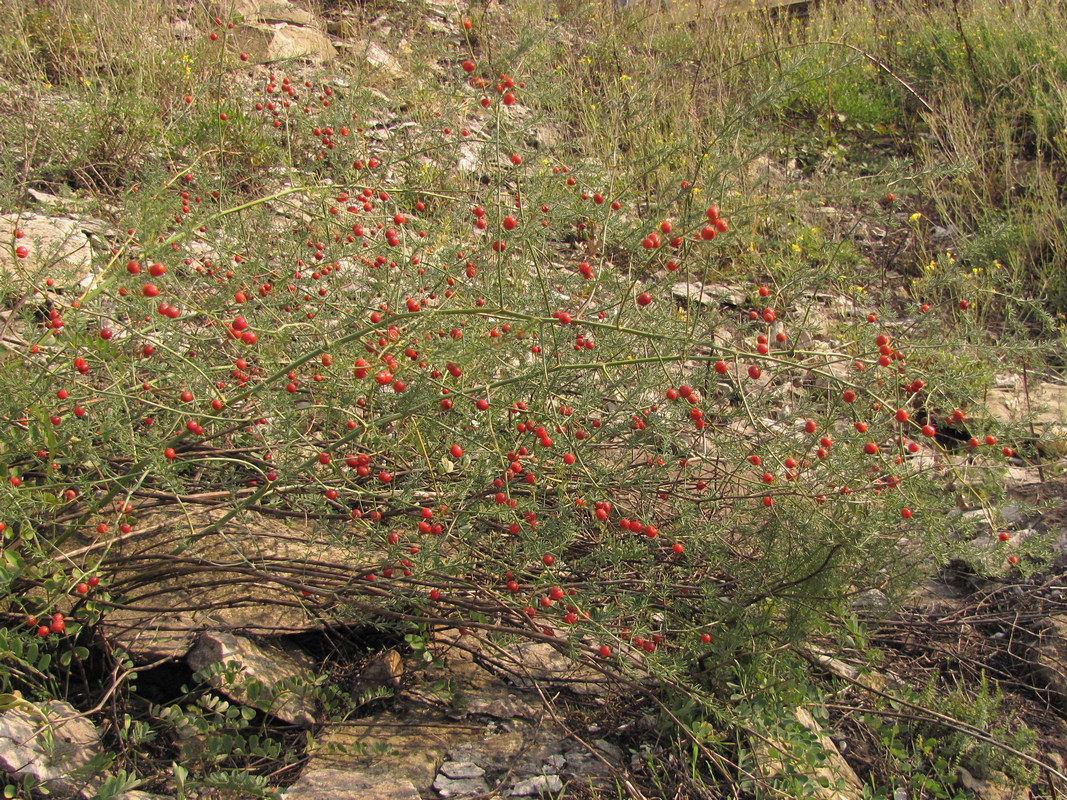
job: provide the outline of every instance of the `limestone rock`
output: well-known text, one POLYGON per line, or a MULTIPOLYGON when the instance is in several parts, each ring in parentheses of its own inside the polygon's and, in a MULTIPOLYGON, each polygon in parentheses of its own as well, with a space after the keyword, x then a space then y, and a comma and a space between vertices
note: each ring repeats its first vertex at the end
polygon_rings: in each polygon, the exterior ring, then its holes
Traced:
POLYGON ((315 722, 315 705, 313 699, 296 689, 291 688, 275 692, 275 687, 283 680, 310 682, 313 677, 307 664, 297 655, 278 648, 255 644, 246 638, 223 632, 209 632, 202 635, 196 646, 187 656, 187 662, 192 670, 201 671, 214 664, 226 665, 237 661, 240 674, 234 681, 217 674, 210 676, 209 682, 236 702, 252 706, 293 724, 311 727, 315 722), (253 695, 246 684, 249 680, 259 682, 264 690, 257 696, 253 695))
POLYGON ((740 307, 745 304, 745 294, 725 284, 705 284, 700 281, 681 281, 672 286, 672 294, 677 300, 709 306, 715 304, 719 304, 727 306, 740 307))
POLYGON ((196 38, 197 34, 195 27, 187 20, 183 19, 179 19, 172 23, 171 28, 174 37, 179 40, 190 40, 196 38))
POLYGON ((488 716, 505 720, 521 718, 533 721, 539 717, 540 713, 529 703, 512 693, 498 692, 487 695, 477 694, 468 698, 466 708, 466 714, 488 716))
POLYGON ((1032 424, 1038 438, 1036 446, 1048 455, 1064 455, 1067 451, 1067 386, 1045 382, 1037 382, 1025 387, 1020 377, 1013 385, 990 389, 986 399, 986 407, 993 418, 1005 424, 1025 422, 1032 424))
POLYGON ((1037 641, 1031 646, 1029 655, 1036 684, 1047 688, 1052 702, 1067 711, 1067 615, 1059 614, 1049 618, 1049 627, 1037 641))
POLYGON ((869 589, 862 592, 855 597, 852 603, 853 608, 860 610, 884 610, 889 608, 890 604, 889 598, 879 589, 869 589))
MULTIPOLYGON (((827 785, 814 790, 810 796, 816 800, 859 800, 862 796, 862 782, 841 755, 833 741, 824 733, 820 725, 804 707, 797 707, 793 717, 812 734, 825 753, 821 765, 809 776, 827 785)), ((766 778, 771 778, 787 772, 790 746, 788 742, 772 733, 767 738, 774 745, 773 749, 761 740, 754 745, 761 754, 758 760, 760 770, 766 778)))
POLYGON ((323 769, 356 770, 370 776, 382 776, 409 782, 419 790, 428 790, 432 785, 449 748, 463 741, 480 737, 481 729, 450 721, 439 714, 423 711, 413 711, 405 715, 384 712, 326 729, 317 739, 317 749, 308 768, 323 769))
POLYGON ((960 782, 963 787, 971 791, 980 800, 1028 800, 1032 796, 1029 788, 1022 786, 1014 786, 1006 775, 1000 772, 994 772, 990 775, 988 780, 982 780, 975 777, 963 767, 958 767, 957 771, 960 777, 960 782))
POLYGON ((317 18, 307 11, 285 0, 233 0, 226 4, 227 10, 247 21, 272 22, 283 22, 306 26, 313 26, 317 24, 317 18))
POLYGON ((345 18, 337 20, 332 20, 327 23, 327 32, 332 35, 342 39, 353 39, 357 37, 359 33, 359 26, 355 21, 345 18))
POLYGON ((434 779, 433 787, 441 797, 447 798, 487 794, 491 789, 482 777, 461 778, 453 779, 441 774, 434 779))
POLYGON ((359 676, 357 686, 362 689, 373 689, 387 687, 394 689, 399 688, 404 669, 403 660, 394 648, 377 655, 368 663, 359 676))
POLYGON ((70 288, 78 285, 87 279, 92 271, 92 257, 88 239, 75 220, 66 218, 53 218, 40 215, 3 214, 0 218, 0 273, 39 278, 53 277, 58 287, 70 288), (27 251, 25 258, 17 257, 15 250, 19 247, 25 247, 27 251), (21 238, 16 238, 16 231, 21 231, 21 238))
POLYGON ((521 642, 508 648, 508 653, 516 664, 516 670, 510 677, 517 685, 523 688, 531 687, 536 683, 553 683, 567 688, 579 694, 594 695, 601 695, 607 692, 602 674, 588 667, 579 666, 562 654, 552 645, 546 642, 521 642))
POLYGON ((401 77, 403 74, 403 70, 397 58, 388 52, 379 45, 373 41, 367 43, 363 56, 367 63, 373 67, 382 71, 394 77, 401 77))
POLYGON ((519 781, 507 792, 507 796, 521 797, 542 795, 561 791, 563 787, 562 781, 557 775, 538 775, 519 781))
POLYGON ((440 766, 440 772, 447 777, 456 780, 479 778, 485 775, 485 769, 469 761, 447 761, 440 766))
POLYGON ((92 761, 102 755, 99 732, 91 722, 81 717, 73 706, 63 701, 49 701, 36 706, 24 701, 0 714, 0 769, 19 778, 32 776, 54 795, 66 797, 92 797, 100 780, 99 766, 92 761))
POLYGON ((979 575, 998 577, 1006 577, 1013 568, 1008 560, 1011 555, 1022 555, 1023 545, 1031 538, 1039 535, 1035 529, 1024 529, 1010 533, 1010 538, 1006 541, 1000 541, 997 533, 990 531, 960 545, 955 557, 965 568, 979 575))
POLYGON ((321 768, 308 768, 283 796, 281 800, 420 800, 419 791, 408 781, 393 777, 386 777, 343 769, 321 768))
POLYGON ((247 22, 242 25, 236 26, 230 33, 234 47, 241 52, 246 53, 252 62, 263 63, 268 61, 268 51, 275 33, 275 28, 268 23, 254 22, 247 22))
POLYGON ((149 513, 138 518, 132 534, 107 539, 68 554, 72 559, 105 549, 123 568, 108 579, 112 590, 122 596, 122 606, 109 612, 102 621, 103 631, 112 643, 122 646, 138 664, 165 657, 184 658, 201 631, 226 629, 264 636, 303 632, 316 626, 320 599, 270 581, 275 573, 300 580, 299 564, 327 545, 310 527, 266 517, 250 517, 229 522, 219 531, 201 533, 220 517, 219 511, 200 511, 193 508, 184 513, 149 513))
POLYGON ((266 60, 270 62, 297 59, 320 63, 332 60, 335 55, 333 44, 325 34, 311 28, 292 26, 284 23, 274 28, 274 34, 267 49, 266 60))
POLYGON ((522 755, 529 745, 523 729, 504 732, 488 733, 482 737, 459 744, 448 752, 448 756, 455 761, 470 762, 489 772, 503 772, 510 769, 513 761, 522 755))

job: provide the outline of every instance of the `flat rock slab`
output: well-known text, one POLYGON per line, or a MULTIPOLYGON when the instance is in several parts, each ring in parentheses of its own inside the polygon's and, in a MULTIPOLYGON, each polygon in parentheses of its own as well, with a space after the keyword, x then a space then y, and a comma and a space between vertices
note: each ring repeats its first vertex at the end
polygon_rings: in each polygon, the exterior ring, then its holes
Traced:
POLYGON ((214 665, 225 665, 236 662, 239 673, 231 679, 218 671, 211 671, 207 681, 236 702, 254 707, 290 723, 309 727, 316 722, 316 707, 312 697, 301 690, 301 686, 310 686, 314 676, 309 663, 296 653, 273 646, 259 645, 244 637, 222 632, 205 632, 187 656, 187 662, 194 671, 203 671, 214 665), (253 696, 248 686, 249 681, 256 681, 263 688, 253 696), (282 681, 292 682, 294 688, 278 689, 282 681))
POLYGON ((401 715, 390 712, 384 712, 349 723, 329 728, 316 740, 315 752, 308 769, 354 770, 369 775, 409 782, 419 790, 430 790, 449 749, 463 741, 481 738, 484 727, 450 720, 441 713, 417 712, 401 715))
MULTIPOLYGON (((276 636, 319 628, 324 598, 298 588, 306 578, 313 587, 319 580, 306 575, 303 564, 318 558, 331 546, 308 525, 255 515, 233 520, 217 531, 203 533, 223 512, 186 507, 139 516, 131 534, 109 538, 67 554, 73 558, 90 560, 107 548, 104 570, 112 560, 121 570, 107 577, 110 589, 119 606, 103 617, 102 630, 112 643, 123 647, 137 663, 185 656, 199 633, 205 630, 229 630, 257 636, 276 636)), ((353 554, 348 566, 358 570, 359 559, 353 554)))
POLYGON ((448 798, 488 794, 491 788, 482 777, 455 779, 439 774, 434 781, 433 788, 441 797, 448 798))
POLYGON ((50 701, 34 706, 26 701, 0 714, 0 769, 18 778, 32 776, 54 795, 65 797, 92 797, 100 780, 100 765, 93 760, 102 755, 99 731, 92 723, 80 716, 74 707, 62 701, 50 701))
POLYGON ((743 293, 729 286, 721 284, 704 284, 699 281, 687 282, 683 281, 674 284, 671 290, 674 297, 678 300, 708 306, 719 304, 736 307, 740 307, 744 304, 746 299, 743 293))
POLYGON ((232 0, 219 9, 227 13, 231 13, 248 21, 273 22, 284 22, 308 26, 318 25, 318 20, 312 13, 285 0, 232 0))
POLYGON ((587 695, 604 695, 609 689, 602 674, 591 668, 579 665, 559 652, 554 646, 546 642, 521 642, 507 648, 507 652, 517 667, 510 677, 515 684, 522 688, 532 688, 537 684, 550 684, 566 688, 578 694, 587 695))
POLYGON ((506 796, 518 797, 538 796, 555 793, 561 791, 563 786, 562 780, 557 775, 538 775, 518 781, 507 791, 506 796))
POLYGON ((1050 700, 1061 709, 1067 710, 1067 614, 1060 614, 1049 617, 1049 626, 1030 648, 1029 656, 1036 684, 1047 688, 1050 700))
POLYGON ((286 23, 248 22, 235 28, 232 34, 235 46, 247 54, 252 61, 260 63, 269 63, 288 60, 308 61, 318 65, 335 58, 336 51, 332 42, 326 34, 315 28, 286 23))
POLYGON ((332 60, 337 53, 330 39, 323 33, 312 28, 282 24, 275 27, 273 38, 267 48, 267 60, 271 62, 287 60, 304 60, 319 64, 332 60))
POLYGON ((995 420, 1007 424, 1024 422, 1033 425, 1034 433, 1039 437, 1036 443, 1037 447, 1048 455, 1064 455, 1067 451, 1067 386, 1045 382, 1036 382, 1027 386, 1019 376, 1012 385, 991 389, 986 398, 986 408, 995 420))
POLYGON ((40 215, 26 215, 6 214, 0 217, 0 272, 31 278, 37 283, 46 278, 52 278, 58 287, 69 288, 79 285, 92 274, 92 255, 88 238, 76 220, 59 217, 52 218, 40 215), (25 258, 17 257, 15 250, 19 247, 25 247, 27 251, 25 258), (16 238, 16 230, 22 233, 21 238, 16 238))
POLYGON ((282 800, 420 800, 420 794, 409 781, 348 770, 316 767, 305 769, 300 778, 282 796, 282 800))
MULTIPOLYGON (((820 786, 811 792, 812 800, 858 800, 862 795, 862 783, 851 767, 844 759, 833 742, 806 708, 796 707, 793 715, 797 722, 811 733, 815 744, 823 750, 822 764, 815 768, 811 777, 818 780, 820 786)), ((767 778, 774 778, 788 773, 791 758, 788 754, 797 746, 794 736, 781 736, 769 730, 766 740, 759 740, 755 747, 760 772, 767 778)))
MULTIPOLYGON (((393 709, 341 725, 329 726, 316 740, 308 771, 335 770, 379 778, 387 782, 405 781, 427 796, 454 798, 476 795, 510 796, 535 796, 557 792, 566 780, 606 787, 622 765, 622 753, 611 743, 598 741, 587 748, 546 717, 538 694, 511 686, 482 666, 491 656, 504 665, 508 656, 473 636, 460 636, 451 631, 438 631, 433 638, 434 663, 410 666, 404 673, 402 690, 394 698, 393 709)), ((557 663, 539 649, 532 656, 519 649, 525 663, 550 675, 571 675, 569 670, 548 669, 557 663)), ((555 690, 561 684, 551 683, 548 688, 555 690)))

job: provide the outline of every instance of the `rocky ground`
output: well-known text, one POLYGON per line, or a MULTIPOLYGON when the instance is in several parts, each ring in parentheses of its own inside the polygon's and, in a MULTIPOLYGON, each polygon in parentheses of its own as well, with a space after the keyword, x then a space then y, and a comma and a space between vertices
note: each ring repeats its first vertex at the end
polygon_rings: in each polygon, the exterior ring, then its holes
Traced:
MULTIPOLYGON (((235 569, 205 575, 202 568, 238 541, 245 557, 259 564, 296 565, 326 545, 297 521, 268 519, 232 524, 200 540, 179 559, 167 558, 188 520, 173 521, 164 508, 159 519, 117 545, 133 559, 160 558, 159 574, 140 572, 127 605, 105 617, 102 634, 112 646, 123 646, 139 673, 138 692, 145 704, 166 697, 198 671, 241 713, 269 716, 302 759, 276 778, 287 800, 360 800, 471 797, 655 797, 655 768, 684 769, 658 739, 661 714, 652 687, 622 686, 574 665, 546 641, 503 646, 470 632, 428 629, 422 641, 393 641, 369 620, 338 616, 313 595, 288 604, 235 569), (270 689, 288 678, 294 685, 324 684, 362 699, 358 717, 327 720, 318 696, 270 689)), ((806 652, 826 677, 841 682, 832 708, 796 710, 798 723, 812 732, 827 754, 828 800, 863 798, 863 774, 884 778, 880 745, 849 711, 868 707, 872 696, 901 682, 917 690, 945 675, 976 683, 983 674, 1000 682, 1007 706, 1038 734, 1031 754, 1046 764, 1033 787, 1013 786, 1005 776, 962 776, 963 784, 982 800, 1056 796, 1067 789, 1067 484, 1060 475, 1067 388, 1052 381, 1004 374, 986 403, 997 420, 1032 419, 1034 437, 1047 449, 1041 470, 1020 460, 1011 469, 1007 497, 993 521, 987 509, 959 508, 960 545, 954 561, 897 607, 876 591, 861 594, 853 604, 883 660, 871 671, 862 652, 828 651, 829 642, 812 642, 806 652), (1005 554, 1030 539, 1048 539, 1052 569, 1022 581, 1003 568, 1005 554)), ((62 702, 36 709, 15 697, 0 698, 0 765, 15 775, 33 774, 56 795, 93 797, 101 788, 92 757, 102 751, 102 731, 62 702), (54 750, 39 736, 46 723, 53 729, 54 750)), ((232 11, 246 20, 239 33, 251 60, 267 63, 297 57, 321 64, 342 51, 359 53, 371 69, 397 76, 402 67, 380 42, 391 39, 386 20, 359 28, 377 34, 354 39, 355 25, 342 10, 322 19, 285 0, 237 0, 232 11)), ((82 215, 77 200, 34 190, 34 213, 0 216, 0 239, 9 238, 17 224, 83 286, 92 281, 94 255, 109 232, 107 221, 82 215)), ((728 305, 736 300, 728 286, 681 284, 673 291, 687 302, 728 305)), ((129 798, 180 797, 179 777, 172 774, 145 788, 116 795, 129 798)), ((457 10, 447 4, 424 20, 429 29, 446 30, 457 10)), ((761 767, 765 776, 786 768, 768 741, 761 767)), ((194 729, 181 744, 184 756, 196 759, 203 742, 194 729)), ((3 342, 23 345, 18 327, 0 317, 3 342)), ((879 238, 877 223, 861 219, 860 236, 879 238)), ((827 297, 827 315, 851 299, 827 297)), ((14 269, 10 253, 2 253, 0 269, 14 269)), ((205 519, 218 511, 204 498, 205 519)), ((80 554, 98 544, 76 542, 80 554)), ((193 35, 176 25, 175 36, 193 35)))

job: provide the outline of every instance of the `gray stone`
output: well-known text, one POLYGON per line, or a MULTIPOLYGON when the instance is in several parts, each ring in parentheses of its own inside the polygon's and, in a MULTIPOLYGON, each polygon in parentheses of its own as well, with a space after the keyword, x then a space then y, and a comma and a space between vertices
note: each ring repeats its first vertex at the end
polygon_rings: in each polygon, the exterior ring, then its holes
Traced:
MULTIPOLYGON (((427 790, 432 786, 445 755, 460 743, 481 738, 482 730, 448 720, 439 713, 417 711, 401 716, 388 711, 328 728, 316 740, 316 749, 309 767, 360 771, 366 774, 408 781, 419 790, 427 790)), ((452 760, 476 760, 460 757, 452 760)))
POLYGON ((329 38, 322 32, 306 27, 297 27, 284 23, 274 28, 274 34, 267 48, 266 61, 273 62, 287 60, 305 60, 319 64, 334 59, 335 49, 329 38))
POLYGON ((373 67, 382 71, 394 77, 401 77, 403 74, 403 69, 397 59, 375 42, 368 42, 364 51, 363 56, 367 63, 373 67))
POLYGON ((472 778, 453 779, 443 775, 439 775, 434 779, 433 788, 444 798, 486 794, 491 790, 485 780, 480 777, 472 778))
POLYGON ((1004 504, 997 509, 1001 517, 1007 526, 1025 527, 1027 522, 1027 518, 1016 504, 1004 504))
POLYGON ((91 797, 100 781, 99 765, 92 762, 102 756, 99 732, 91 722, 79 715, 74 707, 63 701, 49 701, 36 705, 23 701, 16 701, 16 705, 0 715, 0 769, 19 779, 30 775, 52 794, 68 797, 76 796, 91 797))
POLYGON ((41 206, 46 212, 54 214, 59 213, 65 213, 69 215, 77 214, 84 204, 71 196, 62 196, 30 188, 26 189, 31 199, 41 206))
POLYGON ((1049 626, 1030 648, 1029 657, 1036 684, 1047 688, 1051 702, 1067 711, 1067 615, 1060 614, 1049 617, 1049 626))
POLYGON ((137 664, 164 658, 184 658, 198 635, 203 630, 237 630, 250 635, 271 636, 305 631, 317 627, 322 600, 314 594, 303 595, 297 588, 281 586, 265 576, 276 574, 272 564, 297 564, 328 546, 324 533, 315 533, 309 525, 253 515, 231 521, 218 530, 205 533, 221 516, 221 510, 202 511, 190 506, 184 514, 149 512, 138 517, 130 534, 111 536, 67 554, 72 558, 104 551, 119 566, 111 585, 124 596, 124 605, 109 612, 100 625, 110 641, 123 647, 137 664), (183 560, 182 569, 174 570, 172 556, 180 554, 183 560))
POLYGON ((593 745, 602 752, 609 758, 619 763, 623 761, 623 751, 616 745, 603 739, 597 739, 593 741, 593 745))
POLYGON ((303 9, 285 0, 229 0, 225 4, 227 13, 232 13, 248 21, 273 22, 284 22, 307 26, 314 26, 319 22, 314 15, 303 9))
POLYGON ((478 778, 485 775, 485 770, 481 767, 474 763, 469 761, 446 761, 440 766, 440 771, 444 776, 456 780, 478 778))
POLYGON ((481 162, 478 152, 473 144, 464 141, 460 148, 460 156, 457 164, 457 168, 460 173, 468 174, 477 171, 481 162))
MULTIPOLYGON (((809 795, 814 800, 859 800, 862 796, 863 784, 818 723, 804 707, 797 707, 794 712, 795 719, 813 734, 824 755, 821 766, 816 767, 809 777, 819 782, 820 786, 809 795)), ((773 734, 754 743, 760 772, 765 778, 772 778, 786 773, 790 768, 790 752, 797 745, 773 734)))
POLYGON ((44 278, 53 278, 58 287, 70 288, 85 282, 92 272, 92 255, 88 239, 75 220, 34 215, 3 214, 0 219, 0 272, 30 278, 37 284, 44 278), (26 247, 28 252, 25 258, 19 258, 15 251, 19 246, 26 247), (22 232, 22 238, 16 238, 16 231, 22 232))
POLYGON ((352 39, 357 37, 359 32, 359 28, 357 23, 350 19, 343 18, 338 20, 331 20, 327 22, 327 32, 332 35, 342 39, 352 39))
POLYGON ((173 34, 176 39, 183 40, 190 40, 196 38, 197 32, 194 26, 187 20, 179 19, 172 23, 171 28, 173 34))
POLYGON ((609 687, 605 684, 603 675, 592 668, 580 666, 559 652, 553 645, 546 642, 520 642, 508 648, 507 653, 514 661, 516 668, 509 678, 521 688, 529 688, 538 683, 554 683, 565 687, 579 694, 594 695, 601 695, 609 691, 609 687))
POLYGON ((674 297, 678 299, 707 306, 718 304, 740 307, 745 303, 745 294, 727 285, 719 284, 704 284, 699 281, 681 281, 673 285, 671 290, 674 297))
POLYGON ((527 747, 527 737, 517 730, 502 733, 490 734, 482 738, 460 744, 449 751, 449 757, 455 760, 463 760, 472 762, 488 771, 502 771, 508 769, 512 761, 520 757, 527 747))
POLYGON ((243 637, 223 632, 205 632, 187 656, 189 667, 196 671, 202 671, 214 664, 227 665, 231 662, 237 662, 240 675, 232 680, 223 675, 213 674, 208 681, 220 691, 237 702, 252 706, 293 724, 310 726, 315 723, 315 701, 298 689, 291 688, 280 692, 276 698, 274 688, 283 680, 310 682, 314 679, 308 664, 297 655, 278 648, 258 645, 243 637), (253 699, 246 685, 250 679, 262 684, 263 692, 253 699))
POLYGON ((320 768, 307 768, 298 780, 282 796, 282 800, 420 800, 420 794, 409 781, 394 777, 366 774, 362 772, 344 769, 320 768))
POLYGON ((1028 800, 1033 796, 1027 787, 1014 785, 1004 773, 995 771, 990 774, 986 780, 975 778, 969 771, 962 767, 957 767, 957 772, 960 778, 960 782, 964 788, 970 790, 980 800, 1028 800))
POLYGON ((1025 384, 1020 378, 1009 387, 991 389, 986 396, 986 407, 992 417, 999 422, 1006 424, 1031 423, 1038 438, 1034 444, 1046 455, 1061 456, 1067 453, 1067 386, 1045 382, 1025 384))
POLYGON ((391 649, 375 656, 362 671, 358 679, 357 686, 364 689, 387 687, 394 689, 399 688, 404 669, 403 661, 396 649, 391 649))
POLYGON ((558 772, 564 769, 569 764, 569 756, 565 756, 561 754, 550 754, 545 760, 546 772, 558 772))
POLYGON ((869 589, 856 596, 852 603, 853 608, 860 610, 884 610, 890 607, 890 603, 889 599, 881 590, 875 589, 869 589))
POLYGON ((535 720, 540 716, 533 706, 513 694, 500 692, 493 692, 492 694, 476 695, 468 698, 466 709, 467 714, 489 716, 499 719, 507 719, 522 718, 530 720, 535 720))
POLYGON ((1035 529, 1024 529, 1008 533, 1010 538, 1006 541, 999 540, 999 532, 991 531, 974 539, 961 544, 956 557, 964 566, 979 575, 1002 577, 1009 575, 1014 568, 1008 560, 1011 555, 1021 555, 1022 546, 1027 540, 1039 535, 1035 529))
POLYGON ((590 779, 596 779, 607 778, 613 775, 613 771, 611 767, 599 758, 595 758, 586 751, 574 751, 566 755, 566 765, 558 771, 565 777, 585 783, 590 779))
POLYGON ((557 775, 538 775, 517 782, 507 793, 508 796, 522 797, 540 795, 562 791, 563 785, 562 781, 557 775))

